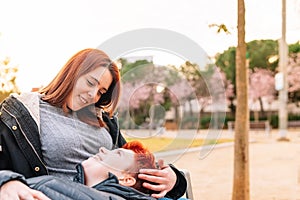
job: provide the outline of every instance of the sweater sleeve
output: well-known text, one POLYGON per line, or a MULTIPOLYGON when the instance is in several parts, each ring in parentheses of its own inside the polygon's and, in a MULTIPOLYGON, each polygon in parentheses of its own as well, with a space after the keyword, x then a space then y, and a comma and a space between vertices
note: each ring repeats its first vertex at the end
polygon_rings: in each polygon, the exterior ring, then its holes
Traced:
POLYGON ((0 187, 6 183, 12 180, 16 180, 20 181, 25 184, 26 184, 26 180, 24 176, 18 173, 12 171, 6 170, 1 170, 0 173, 0 187))

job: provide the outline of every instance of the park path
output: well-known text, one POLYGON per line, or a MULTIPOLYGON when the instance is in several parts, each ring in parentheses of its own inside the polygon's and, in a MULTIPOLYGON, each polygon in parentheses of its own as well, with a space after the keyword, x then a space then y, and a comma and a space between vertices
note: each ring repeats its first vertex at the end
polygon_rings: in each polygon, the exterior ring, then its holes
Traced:
MULTIPOLYGON (((300 200, 300 130, 289 130, 287 137, 291 141, 287 142, 278 142, 278 131, 274 129, 270 135, 266 135, 262 132, 250 132, 249 155, 250 195, 250 200, 300 200)), ((172 163, 180 169, 185 169, 189 171, 191 176, 192 188, 195 200, 231 200, 233 180, 233 157, 234 149, 232 144, 220 147, 216 146, 204 156, 201 156, 201 149, 193 151, 186 151, 180 155, 167 153, 159 156, 172 163)), ((165 133, 170 136, 173 133, 165 133)), ((229 134, 224 131, 225 136, 229 134)))

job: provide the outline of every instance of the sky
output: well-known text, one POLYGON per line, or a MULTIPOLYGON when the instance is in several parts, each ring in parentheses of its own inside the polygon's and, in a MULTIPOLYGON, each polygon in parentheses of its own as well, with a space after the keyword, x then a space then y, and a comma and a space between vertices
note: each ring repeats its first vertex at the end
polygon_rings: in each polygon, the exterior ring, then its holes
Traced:
MULTIPOLYGON (((208 1, 200 0, 129 0, 125 1, 119 0, 43 0, 0 0, 0 61, 8 56, 11 60, 11 64, 19 67, 17 83, 22 91, 28 91, 32 88, 47 84, 71 56, 80 50, 86 48, 95 48, 116 36, 133 30, 153 28, 173 31, 184 36, 198 45, 210 56, 220 53, 237 44, 237 0, 212 0, 208 1), (228 27, 231 34, 217 33, 215 28, 209 28, 209 24, 224 24, 228 27)), ((245 0, 246 10, 246 42, 254 40, 267 39, 278 40, 281 36, 281 0, 245 0)), ((300 41, 300 0, 287 0, 287 17, 286 38, 288 45, 300 41)), ((146 51, 147 55, 153 56, 153 61, 157 64, 179 64, 185 60, 173 52, 167 52, 162 49, 153 48, 152 54, 146 51)), ((136 50, 133 55, 145 55, 145 52, 136 50)))

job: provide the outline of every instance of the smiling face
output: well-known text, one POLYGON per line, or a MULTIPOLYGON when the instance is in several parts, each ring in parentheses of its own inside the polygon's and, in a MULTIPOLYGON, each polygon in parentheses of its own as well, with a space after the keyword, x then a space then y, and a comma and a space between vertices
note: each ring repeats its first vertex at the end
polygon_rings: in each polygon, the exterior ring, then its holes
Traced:
POLYGON ((91 186, 107 178, 108 178, 108 172, 110 172, 117 176, 118 178, 122 179, 128 175, 128 171, 134 167, 135 161, 134 157, 135 153, 131 150, 119 148, 114 150, 108 150, 102 146, 97 154, 82 162, 82 165, 84 169, 85 177, 86 181, 85 185, 91 186))
POLYGON ((68 97, 66 102, 69 109, 76 111, 80 110, 80 109, 89 105, 94 104, 98 101, 103 94, 106 93, 113 80, 113 78, 110 72, 107 68, 103 67, 99 67, 94 70, 87 73, 78 78, 78 79, 74 87, 72 92, 68 97))

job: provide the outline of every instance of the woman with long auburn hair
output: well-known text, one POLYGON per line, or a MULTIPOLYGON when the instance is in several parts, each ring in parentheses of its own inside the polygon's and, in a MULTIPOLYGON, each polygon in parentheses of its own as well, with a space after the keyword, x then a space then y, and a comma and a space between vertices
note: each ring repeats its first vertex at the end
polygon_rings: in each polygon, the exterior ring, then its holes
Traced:
MULTIPOLYGON (((101 118, 90 115, 86 115, 95 107, 103 110, 108 111, 110 117, 111 117, 118 104, 120 96, 120 74, 117 65, 113 62, 110 59, 103 51, 96 49, 85 49, 73 55, 53 80, 47 86, 40 90, 40 93, 45 95, 41 99, 56 107, 61 107, 64 112, 77 111, 79 110, 78 114, 82 121, 92 125, 99 125, 95 119, 99 120, 100 126, 102 123, 101 118), (95 102, 88 102, 79 108, 74 109, 67 107, 73 105, 67 100, 70 100, 70 94, 76 93, 76 84, 79 78, 95 70, 100 67, 106 70, 107 75, 111 76, 112 80, 107 82, 107 87, 103 93, 100 89, 95 102), (85 115, 87 116, 80 116, 85 115)), ((98 84, 98 80, 93 83, 93 79, 89 80, 87 78, 86 82, 89 87, 95 86, 98 84)), ((102 73, 99 81, 104 78, 106 74, 102 73)), ((88 95, 93 95, 86 91, 88 95)), ((83 94, 81 98, 85 98, 83 94)), ((77 103, 75 99, 73 103, 77 103)), ((97 112, 93 113, 97 115, 97 112)))
MULTIPOLYGON (((115 111, 119 101, 121 89, 120 73, 117 66, 106 53, 98 49, 90 48, 80 51, 71 57, 49 84, 37 92, 19 94, 12 94, 3 101, 0 106, 0 200, 21 199, 49 199, 43 194, 28 187, 19 180, 11 181, 10 172, 18 173, 28 178, 47 174, 71 179, 76 172, 75 165, 79 163, 98 152, 99 148, 113 149, 123 146, 126 142, 119 130, 116 118, 113 114, 115 111)), ((161 165, 161 169, 142 169, 138 177, 155 184, 144 184, 147 189, 158 191, 152 197, 159 198, 165 196, 176 199, 184 194, 186 187, 186 181, 181 172, 171 165, 161 165)))

